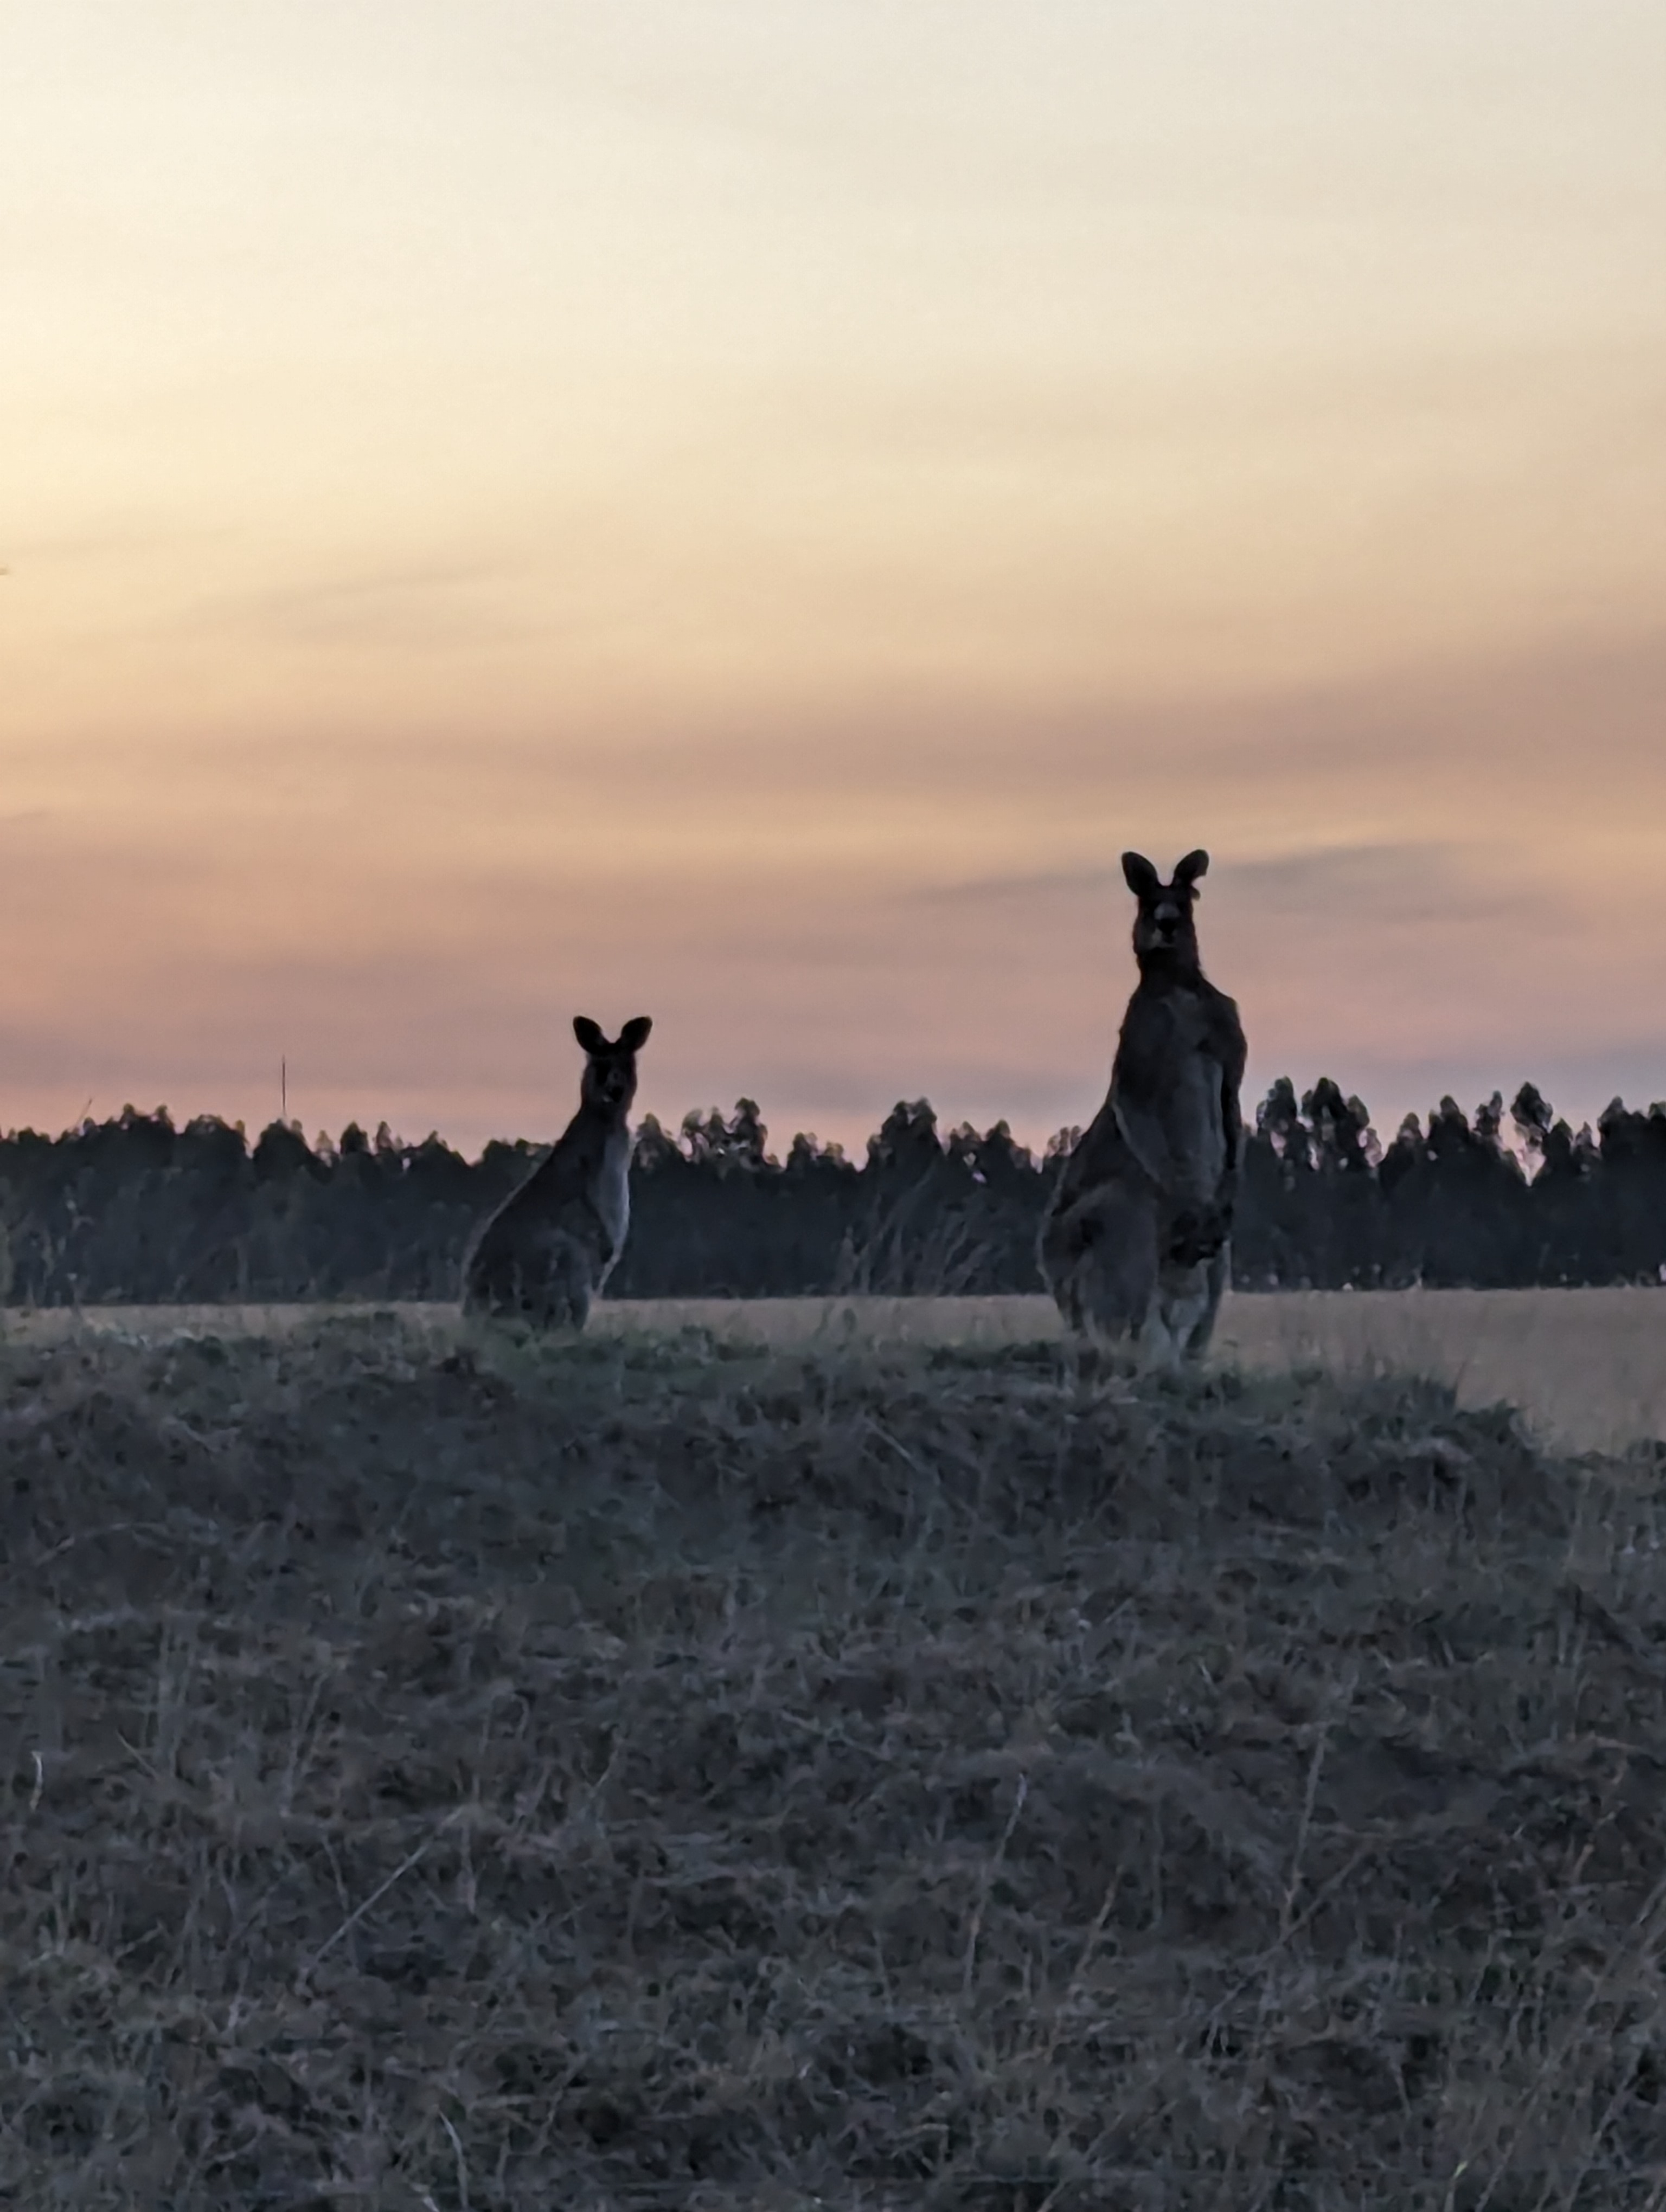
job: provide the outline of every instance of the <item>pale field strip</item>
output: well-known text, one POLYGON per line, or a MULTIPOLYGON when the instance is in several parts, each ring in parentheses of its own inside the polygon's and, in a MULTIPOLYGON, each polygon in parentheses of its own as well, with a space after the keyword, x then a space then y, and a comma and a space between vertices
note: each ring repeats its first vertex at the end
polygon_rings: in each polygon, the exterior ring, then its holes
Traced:
MULTIPOLYGON (((1229 1296, 1223 1304, 1213 1361, 1253 1371, 1319 1369, 1340 1376, 1395 1374, 1423 1375, 1453 1386, 1463 1407, 1510 1403, 1545 1442, 1572 1449, 1619 1450, 1641 1439, 1666 1437, 1666 1289, 1615 1287, 1571 1290, 1274 1292, 1229 1296)), ((857 1344, 996 1346, 1061 1340, 1059 1316, 1044 1296, 986 1297, 602 1301, 593 1312, 592 1334, 672 1334, 694 1327, 731 1340, 796 1348, 857 1344)), ((445 1341, 465 1328, 455 1308, 441 1304, 342 1304, 13 1310, 0 1316, 0 1342, 37 1345, 91 1331, 149 1341, 189 1334, 283 1334, 332 1319, 386 1317, 445 1341)))

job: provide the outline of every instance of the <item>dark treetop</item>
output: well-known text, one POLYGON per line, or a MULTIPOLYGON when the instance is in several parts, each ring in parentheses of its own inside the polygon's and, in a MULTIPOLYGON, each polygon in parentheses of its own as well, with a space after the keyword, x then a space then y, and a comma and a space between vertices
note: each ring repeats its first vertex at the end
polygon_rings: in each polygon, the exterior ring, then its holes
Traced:
MULTIPOLYGON (((251 1147, 242 1129, 205 1116, 185 1125, 132 1110, 51 1139, 26 1130, 0 1139, 0 1297, 11 1304, 307 1297, 453 1298, 470 1231, 526 1172, 539 1147, 496 1142, 471 1164, 433 1135, 416 1145, 353 1127, 309 1146, 297 1126, 273 1123, 251 1147)), ((1632 1112, 1616 1100, 1592 1129, 1572 1130, 1529 1084, 1506 1112, 1498 1095, 1468 1116, 1450 1098, 1381 1146, 1363 1103, 1323 1079, 1303 1097, 1282 1079, 1262 1103, 1245 1139, 1231 1258, 1239 1288, 1658 1282, 1666 1266, 1666 1105, 1632 1112)), ((926 1102, 897 1104, 858 1161, 803 1135, 775 1158, 755 1105, 742 1099, 733 1114, 690 1115, 675 1137, 649 1117, 635 1138, 630 1235, 607 1292, 611 1297, 1037 1291, 1036 1232, 1061 1158, 1079 1132, 1060 1132, 1039 1158, 1013 1141, 1006 1125, 942 1132, 926 1102)))

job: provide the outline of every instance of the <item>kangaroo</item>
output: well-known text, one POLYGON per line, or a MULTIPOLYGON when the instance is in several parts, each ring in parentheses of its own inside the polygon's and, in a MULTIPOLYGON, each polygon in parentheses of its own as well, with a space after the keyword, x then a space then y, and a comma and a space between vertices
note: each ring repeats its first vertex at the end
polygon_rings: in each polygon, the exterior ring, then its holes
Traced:
POLYGON ((650 1018, 635 1017, 611 1043, 593 1019, 576 1017, 574 1031, 587 1056, 578 1112, 548 1153, 479 1229, 463 1266, 463 1311, 526 1319, 539 1327, 581 1329, 623 1248, 629 1225, 630 1135, 627 1117, 637 1088, 635 1056, 651 1031, 650 1018))
POLYGON ((1067 1161, 1043 1223, 1038 1249, 1042 1273, 1069 1328, 1113 1341, 1128 1338, 1157 1364, 1174 1366, 1207 1350, 1229 1269, 1230 1237, 1243 1149, 1240 1092, 1247 1053, 1237 1005, 1204 977, 1193 909, 1209 856, 1198 849, 1180 860, 1168 885, 1143 854, 1123 854, 1123 876, 1138 902, 1132 939, 1140 978, 1124 1015, 1106 1102, 1067 1161))

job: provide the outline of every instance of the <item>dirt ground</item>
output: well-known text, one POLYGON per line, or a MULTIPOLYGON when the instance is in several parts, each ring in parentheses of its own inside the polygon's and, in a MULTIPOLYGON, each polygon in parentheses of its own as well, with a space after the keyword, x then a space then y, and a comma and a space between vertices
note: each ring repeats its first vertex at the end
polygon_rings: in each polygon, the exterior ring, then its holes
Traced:
MULTIPOLYGON (((1619 1450, 1635 1439, 1666 1437, 1666 1290, 1627 1287, 1569 1291, 1352 1292, 1296 1292, 1229 1297, 1222 1308, 1215 1364, 1274 1373, 1317 1367, 1340 1377, 1402 1373, 1449 1383, 1463 1407, 1511 1403, 1545 1442, 1566 1449, 1619 1450)), ((591 1322, 597 1335, 708 1331, 723 1340, 804 1348, 848 1342, 989 1348, 1059 1341, 1061 1329, 1050 1300, 1018 1297, 981 1298, 865 1298, 603 1302, 591 1322)), ((0 1341, 48 1342, 89 1328, 154 1340, 185 1331, 244 1334, 310 1328, 319 1319, 318 1306, 115 1308, 4 1316, 0 1341)), ((392 1307, 404 1325, 450 1342, 459 1327, 449 1307, 392 1307)))
POLYGON ((94 1329, 0 1345, 1 2203, 146 2212, 546 2212, 773 2207, 952 2212, 1657 2212, 1666 2201, 1666 1523, 1658 1452, 1564 1462, 1431 1383, 1228 1372, 1186 1387, 1131 1383, 1043 1345, 741 1344, 622 1328, 562 1346, 317 1313, 262 1334, 143 1342, 94 1329))

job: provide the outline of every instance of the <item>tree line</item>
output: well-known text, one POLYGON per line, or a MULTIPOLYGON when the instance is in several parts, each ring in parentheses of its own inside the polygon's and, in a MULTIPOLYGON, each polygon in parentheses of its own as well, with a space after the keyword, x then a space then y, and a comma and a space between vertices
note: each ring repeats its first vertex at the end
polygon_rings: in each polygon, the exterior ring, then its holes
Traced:
MULTIPOLYGON (((0 1303, 453 1298, 469 1233, 539 1157, 534 1144, 494 1142, 472 1163, 434 1135, 416 1145, 355 1127, 309 1145, 297 1124, 275 1121, 251 1146, 241 1126, 200 1116, 183 1125, 132 1109, 54 1137, 19 1131, 0 1138, 0 1303)), ((1666 1104, 1634 1112, 1616 1099, 1592 1127, 1573 1128, 1528 1084, 1506 1113, 1499 1094, 1468 1115, 1449 1097, 1424 1121, 1410 1115, 1385 1146, 1362 1103, 1326 1079, 1302 1097, 1282 1079, 1261 1103, 1248 1144, 1232 1255, 1239 1288, 1564 1285, 1666 1281, 1666 1104)), ((1037 1156, 1005 1124, 942 1131, 927 1102, 899 1103, 857 1159, 801 1134, 776 1158, 755 1103, 742 1099, 732 1113, 690 1114, 675 1135, 648 1116, 635 1139, 631 1237, 608 1291, 623 1297, 1036 1291, 1036 1235, 1058 1164, 1079 1133, 1063 1129, 1037 1156)))

